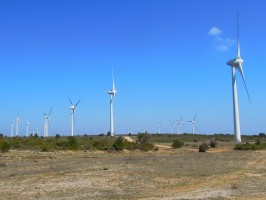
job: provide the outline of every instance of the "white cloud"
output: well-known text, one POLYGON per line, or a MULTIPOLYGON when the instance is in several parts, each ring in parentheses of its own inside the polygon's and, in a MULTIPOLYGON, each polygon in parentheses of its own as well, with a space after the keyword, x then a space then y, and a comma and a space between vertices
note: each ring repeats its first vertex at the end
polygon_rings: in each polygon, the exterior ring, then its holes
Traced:
POLYGON ((217 36, 222 34, 222 31, 218 28, 215 26, 213 26, 209 31, 209 35, 217 36))
POLYGON ((213 45, 217 50, 222 51, 227 51, 235 42, 235 40, 229 37, 225 38, 222 35, 222 30, 221 30, 215 26, 214 26, 209 30, 208 34, 214 37, 214 40, 213 45))

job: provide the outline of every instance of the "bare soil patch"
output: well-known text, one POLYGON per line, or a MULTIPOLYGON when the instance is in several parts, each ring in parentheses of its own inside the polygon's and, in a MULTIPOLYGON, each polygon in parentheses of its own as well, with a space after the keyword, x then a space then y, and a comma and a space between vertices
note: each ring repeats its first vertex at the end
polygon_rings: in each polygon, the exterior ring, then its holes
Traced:
POLYGON ((36 151, 11 151, 0 155, 0 199, 18 199, 22 200, 39 199, 70 199, 136 199, 151 200, 202 199, 256 199, 260 200, 265 199, 266 193, 266 151, 235 151, 230 148, 217 149, 207 153, 200 153, 188 148, 176 149, 162 148, 156 152, 142 152, 138 151, 134 152, 126 151, 109 153, 102 151, 94 151, 90 152, 80 151, 34 152, 36 151))

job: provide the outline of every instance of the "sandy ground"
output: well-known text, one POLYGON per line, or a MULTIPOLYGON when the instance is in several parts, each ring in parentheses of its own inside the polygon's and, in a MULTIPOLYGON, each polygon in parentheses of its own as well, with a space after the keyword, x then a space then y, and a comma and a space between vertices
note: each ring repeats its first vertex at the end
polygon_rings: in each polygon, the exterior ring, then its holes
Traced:
POLYGON ((43 200, 47 199, 100 199, 131 199, 154 200, 203 199, 255 199, 259 200, 266 199, 266 151, 234 151, 229 148, 216 149, 206 153, 199 153, 188 148, 177 150, 166 148, 160 148, 160 150, 155 152, 129 152, 127 151, 110 153, 101 151, 87 152, 80 151, 76 152, 69 151, 60 152, 11 151, 0 155, 0 199, 21 200, 39 199, 43 200))

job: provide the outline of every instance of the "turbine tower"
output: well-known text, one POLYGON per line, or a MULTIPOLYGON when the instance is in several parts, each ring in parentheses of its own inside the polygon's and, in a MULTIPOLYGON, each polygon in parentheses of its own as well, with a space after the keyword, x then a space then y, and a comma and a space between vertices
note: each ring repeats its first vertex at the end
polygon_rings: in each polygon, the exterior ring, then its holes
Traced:
POLYGON ((16 136, 20 135, 19 134, 19 128, 20 120, 19 115, 16 119, 16 136))
POLYGON ((117 91, 116 92, 114 80, 114 76, 113 75, 112 89, 108 91, 108 93, 110 96, 110 135, 113 136, 114 136, 114 123, 113 108, 113 100, 115 99, 117 91))
POLYGON ((238 12, 237 15, 237 39, 237 57, 234 59, 229 60, 226 64, 232 67, 232 80, 233 100, 233 108, 234 124, 234 128, 235 142, 241 142, 240 123, 239 115, 238 100, 237 88, 236 79, 236 69, 237 69, 242 77, 246 90, 249 100, 251 103, 246 83, 242 66, 243 62, 244 62, 240 54, 240 48, 239 31, 239 27, 238 12))
POLYGON ((13 137, 14 124, 14 121, 11 121, 11 137, 13 137))
POLYGON ((186 122, 192 123, 192 133, 194 136, 195 132, 195 128, 197 128, 195 122, 197 115, 198 114, 196 114, 193 120, 189 121, 186 122))
POLYGON ((169 119, 170 130, 171 134, 173 133, 172 128, 172 127, 174 123, 174 121, 170 121, 169 119))
POLYGON ((158 131, 159 135, 161 132, 161 125, 162 124, 158 123, 158 131))
POLYGON ((29 134, 29 124, 30 126, 29 120, 26 125, 26 135, 28 138, 29 134))
POLYGON ((80 100, 74 105, 69 97, 70 104, 71 104, 70 108, 71 112, 71 136, 74 136, 75 122, 75 115, 74 117, 75 110, 77 106, 80 102, 80 100))
POLYGON ((179 121, 177 120, 176 120, 178 128, 178 135, 182 133, 182 126, 184 126, 184 124, 182 119, 181 116, 179 121))
POLYGON ((49 122, 50 118, 50 117, 53 107, 50 109, 50 111, 48 115, 44 113, 43 114, 45 118, 45 128, 44 137, 48 137, 49 133, 48 135, 49 131, 49 124, 50 120, 49 122))

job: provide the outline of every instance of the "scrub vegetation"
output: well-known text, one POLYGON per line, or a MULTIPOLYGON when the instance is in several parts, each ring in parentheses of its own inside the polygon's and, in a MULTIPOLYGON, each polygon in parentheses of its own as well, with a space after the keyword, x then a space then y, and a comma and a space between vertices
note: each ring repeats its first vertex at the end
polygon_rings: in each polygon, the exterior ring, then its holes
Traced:
MULTIPOLYGON (((95 150, 112 151, 118 151, 127 150, 132 151, 137 150, 144 151, 159 150, 154 144, 161 144, 168 143, 173 148, 181 148, 184 146, 191 146, 195 148, 199 148, 199 152, 205 152, 210 148, 218 147, 223 142, 233 142, 233 136, 228 134, 200 135, 184 134, 180 135, 172 134, 150 134, 146 133, 139 133, 136 135, 131 134, 132 141, 125 140, 125 134, 117 137, 112 137, 103 134, 97 135, 90 135, 64 137, 57 134, 53 137, 44 138, 37 135, 26 137, 15 137, 11 138, 7 137, 0 137, 0 148, 1 152, 6 152, 10 150, 30 150, 46 152, 52 151, 73 150, 71 151, 82 150, 87 150, 91 151, 95 150)), ((234 150, 257 150, 266 149, 266 138, 264 133, 257 134, 259 135, 242 136, 243 143, 235 145, 234 150)))

